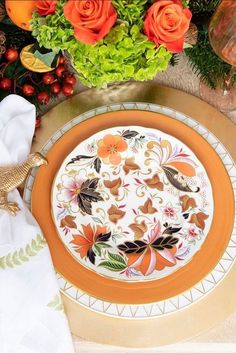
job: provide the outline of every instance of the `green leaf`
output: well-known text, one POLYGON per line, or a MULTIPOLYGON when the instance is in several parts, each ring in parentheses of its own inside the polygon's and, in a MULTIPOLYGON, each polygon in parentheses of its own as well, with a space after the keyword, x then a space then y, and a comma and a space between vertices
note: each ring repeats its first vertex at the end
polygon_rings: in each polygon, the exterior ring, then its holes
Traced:
POLYGON ((6 263, 7 266, 12 268, 13 267, 14 267, 11 260, 11 254, 9 253, 6 257, 6 261, 5 259, 6 263))
POLYGON ((5 269, 6 265, 5 264, 5 257, 1 257, 0 260, 0 268, 5 269))
POLYGON ((64 308, 61 298, 59 294, 57 294, 53 299, 53 300, 47 304, 48 307, 53 308, 55 309, 53 310, 59 311, 63 311, 64 309, 64 308))
POLYGON ((110 261, 104 261, 98 264, 100 265, 97 266, 105 268, 111 271, 118 272, 122 271, 123 270, 127 267, 126 264, 120 263, 122 262, 110 261))
POLYGON ((36 241, 39 243, 44 243, 45 241, 44 237, 42 235, 38 234, 37 233, 36 241))
POLYGON ((94 252, 99 256, 101 256, 101 249, 102 247, 97 244, 94 244, 93 247, 94 252))
POLYGON ((55 58, 56 54, 52 51, 50 53, 42 54, 37 50, 36 52, 35 50, 34 56, 40 60, 46 65, 50 67, 51 67, 52 64, 55 58))
POLYGON ((35 254, 35 253, 32 249, 29 244, 27 245, 25 250, 28 256, 34 256, 35 254))
POLYGON ((122 264, 126 265, 126 263, 123 257, 120 255, 108 252, 108 257, 109 255, 110 260, 122 263, 122 264))
POLYGON ((19 259, 17 251, 15 251, 12 256, 12 260, 14 265, 16 266, 21 264, 20 260, 19 259))
POLYGON ((93 221, 100 224, 104 224, 103 223, 98 217, 92 217, 93 221))
POLYGON ((97 242, 96 244, 102 248, 111 248, 111 245, 108 244, 103 242, 97 242))
POLYGON ((19 251, 19 257, 22 262, 25 262, 29 260, 27 256, 25 255, 24 250, 22 247, 19 251))

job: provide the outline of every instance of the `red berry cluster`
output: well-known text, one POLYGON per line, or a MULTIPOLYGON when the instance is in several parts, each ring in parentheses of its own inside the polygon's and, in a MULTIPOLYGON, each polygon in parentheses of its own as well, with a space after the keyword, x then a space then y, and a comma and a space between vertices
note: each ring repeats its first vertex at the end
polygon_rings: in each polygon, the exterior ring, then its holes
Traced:
POLYGON ((5 73, 8 66, 19 58, 19 55, 17 50, 13 48, 8 48, 4 56, 7 62, 2 64, 3 68, 1 72, 0 87, 1 90, 9 91, 14 90, 14 93, 19 93, 26 97, 36 98, 38 103, 42 105, 46 105, 50 100, 51 95, 56 96, 61 92, 66 96, 71 96, 74 92, 74 86, 76 83, 76 79, 74 75, 67 70, 66 65, 66 60, 64 56, 60 56, 58 60, 58 66, 52 71, 47 73, 41 74, 34 74, 29 71, 25 73, 25 82, 19 86, 17 82, 17 78, 12 79, 5 77, 5 73), (36 83, 33 77, 35 75, 40 76, 40 80, 38 78, 36 83))
MULTIPOLYGON (((19 55, 17 50, 13 48, 8 48, 10 49, 7 49, 4 56, 5 58, 8 62, 7 66, 11 63, 12 63, 17 60, 18 60, 19 55)), ((2 77, 0 80, 0 89, 6 91, 10 91, 12 88, 13 84, 12 80, 2 75, 2 77)), ((4 70, 5 72, 5 68, 4 66, 4 70)))
MULTIPOLYGON (((56 96, 61 92, 66 96, 71 96, 74 92, 74 87, 73 87, 76 83, 76 79, 74 75, 68 72, 65 65, 65 58, 61 55, 59 59, 59 64, 56 69, 51 72, 46 73, 42 75, 42 83, 47 86, 50 86, 50 93, 56 96)), ((37 93, 37 99, 39 103, 45 105, 49 103, 50 97, 49 93, 44 90, 37 93)), ((35 89, 33 85, 26 84, 22 86, 22 91, 23 95, 27 96, 31 96, 35 94, 35 89)))

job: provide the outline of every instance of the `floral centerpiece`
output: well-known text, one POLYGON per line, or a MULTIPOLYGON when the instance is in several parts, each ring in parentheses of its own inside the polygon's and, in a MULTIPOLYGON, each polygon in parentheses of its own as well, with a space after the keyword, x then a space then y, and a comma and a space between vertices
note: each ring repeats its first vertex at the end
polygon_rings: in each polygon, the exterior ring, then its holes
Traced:
POLYGON ((158 0, 154 1, 146 0, 37 0, 37 11, 35 11, 31 22, 32 32, 40 45, 55 52, 65 51, 69 54, 71 62, 78 74, 80 81, 87 86, 104 87, 108 84, 132 79, 142 81, 151 79, 160 71, 165 71, 173 54, 180 52, 184 49, 185 35, 189 27, 192 14, 188 8, 186 0, 158 0))

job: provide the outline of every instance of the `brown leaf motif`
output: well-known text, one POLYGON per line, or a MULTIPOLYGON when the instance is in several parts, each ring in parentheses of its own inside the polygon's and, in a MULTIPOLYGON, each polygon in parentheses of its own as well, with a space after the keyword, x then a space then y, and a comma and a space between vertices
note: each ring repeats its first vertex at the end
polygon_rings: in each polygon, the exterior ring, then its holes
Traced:
POLYGON ((144 205, 139 207, 139 209, 140 209, 142 213, 147 214, 152 214, 158 211, 157 210, 157 209, 153 207, 152 201, 149 197, 146 202, 145 201, 144 205))
POLYGON ((110 221, 116 224, 120 219, 124 217, 125 213, 125 212, 118 208, 117 206, 113 205, 108 209, 108 213, 110 221))
POLYGON ((152 178, 146 179, 144 181, 148 187, 152 188, 153 189, 158 189, 159 191, 163 191, 164 185, 160 180, 159 176, 158 174, 154 174, 152 178))
POLYGON ((145 221, 143 221, 139 224, 140 223, 133 223, 129 225, 129 227, 134 233, 135 239, 139 239, 143 237, 143 236, 147 230, 148 229, 146 224, 145 221))
POLYGON ((111 194, 115 196, 118 196, 119 194, 119 189, 122 183, 121 178, 117 178, 119 179, 115 179, 111 181, 109 180, 104 180, 104 186, 109 189, 111 194))
POLYGON ((77 196, 77 199, 78 205, 81 211, 87 214, 92 215, 92 203, 94 202, 103 201, 103 199, 100 194, 100 193, 96 191, 98 185, 99 179, 100 178, 94 178, 92 179, 88 179, 84 182, 82 184, 79 192, 77 196))
POLYGON ((190 223, 194 224, 199 228, 203 230, 205 227, 205 221, 209 216, 202 212, 200 212, 196 214, 192 214, 192 215, 189 222, 190 223))
POLYGON ((184 195, 180 197, 180 200, 182 208, 182 212, 186 212, 189 208, 193 208, 197 207, 197 205, 195 199, 188 196, 188 195, 184 195))
POLYGON ((125 172, 125 174, 128 174, 131 170, 133 171, 138 170, 140 169, 139 165, 136 164, 135 161, 134 157, 130 157, 125 160, 125 164, 124 164, 123 168, 125 172))
POLYGON ((61 229, 62 228, 66 228, 64 227, 75 229, 77 228, 76 222, 75 224, 74 219, 77 218, 70 215, 65 216, 61 221, 60 224, 61 229))

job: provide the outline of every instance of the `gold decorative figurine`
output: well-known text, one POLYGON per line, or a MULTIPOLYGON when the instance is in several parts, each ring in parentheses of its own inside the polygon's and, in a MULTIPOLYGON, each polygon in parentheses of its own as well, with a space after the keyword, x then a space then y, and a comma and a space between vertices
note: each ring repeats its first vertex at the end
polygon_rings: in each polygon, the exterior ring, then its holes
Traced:
POLYGON ((37 152, 33 154, 30 154, 27 160, 19 165, 11 166, 0 167, 0 209, 6 210, 14 216, 20 209, 17 203, 13 202, 9 202, 7 198, 8 197, 8 193, 22 184, 26 178, 29 172, 33 167, 37 167, 43 165, 48 165, 47 160, 39 153, 37 152))

